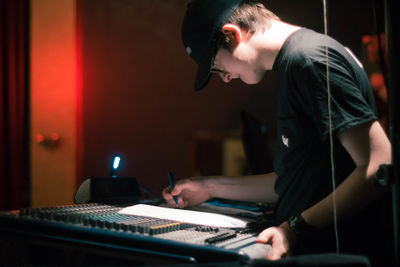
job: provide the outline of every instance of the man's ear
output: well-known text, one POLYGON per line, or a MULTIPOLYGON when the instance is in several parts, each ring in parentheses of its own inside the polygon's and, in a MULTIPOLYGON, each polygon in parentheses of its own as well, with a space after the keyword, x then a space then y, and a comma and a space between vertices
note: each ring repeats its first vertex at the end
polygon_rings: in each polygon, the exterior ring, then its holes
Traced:
POLYGON ((227 37, 230 39, 230 43, 235 47, 243 40, 242 33, 242 32, 239 26, 236 26, 238 25, 228 23, 228 24, 223 25, 222 29, 222 33, 227 37))

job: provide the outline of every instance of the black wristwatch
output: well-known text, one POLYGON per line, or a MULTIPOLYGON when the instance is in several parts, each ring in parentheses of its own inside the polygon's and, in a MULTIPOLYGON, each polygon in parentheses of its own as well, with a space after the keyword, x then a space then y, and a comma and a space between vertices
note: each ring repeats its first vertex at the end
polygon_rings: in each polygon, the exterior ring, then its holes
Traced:
POLYGON ((306 223, 306 222, 300 213, 299 215, 295 216, 291 216, 288 220, 288 224, 290 228, 298 237, 303 236, 308 233, 315 231, 315 228, 312 226, 306 223))

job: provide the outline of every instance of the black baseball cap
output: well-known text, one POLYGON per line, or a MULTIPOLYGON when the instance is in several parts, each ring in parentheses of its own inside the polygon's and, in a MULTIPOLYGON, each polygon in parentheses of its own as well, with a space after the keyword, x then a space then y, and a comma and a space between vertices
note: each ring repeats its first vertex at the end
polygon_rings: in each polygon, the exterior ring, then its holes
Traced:
POLYGON ((198 66, 194 87, 196 91, 204 88, 209 82, 211 75, 211 70, 218 48, 218 42, 222 36, 222 27, 228 20, 234 11, 238 6, 242 0, 194 0, 188 4, 187 9, 182 26, 182 40, 187 53, 194 59, 198 66))

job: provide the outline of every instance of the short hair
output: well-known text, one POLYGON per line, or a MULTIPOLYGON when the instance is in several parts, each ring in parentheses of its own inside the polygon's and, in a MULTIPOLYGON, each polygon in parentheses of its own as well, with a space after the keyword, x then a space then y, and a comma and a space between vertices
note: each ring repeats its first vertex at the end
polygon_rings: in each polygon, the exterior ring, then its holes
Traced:
MULTIPOLYGON (((255 33, 256 31, 268 29, 271 25, 273 20, 279 20, 281 19, 265 7, 263 0, 243 0, 239 5, 237 9, 233 12, 227 23, 238 25, 242 29, 249 33, 255 33)), ((219 48, 223 48, 230 49, 230 40, 223 35, 218 45, 219 48)))

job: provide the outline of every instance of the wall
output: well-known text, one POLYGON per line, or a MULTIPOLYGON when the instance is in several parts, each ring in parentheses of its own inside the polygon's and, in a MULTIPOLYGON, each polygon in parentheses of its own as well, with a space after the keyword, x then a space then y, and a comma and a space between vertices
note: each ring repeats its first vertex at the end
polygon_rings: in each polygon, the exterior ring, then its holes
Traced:
POLYGON ((84 91, 83 104, 84 160, 83 169, 85 176, 103 176, 108 174, 110 157, 114 153, 120 153, 122 157, 121 176, 136 176, 142 186, 156 194, 167 184, 167 172, 172 170, 177 178, 183 178, 193 175, 191 149, 193 139, 197 132, 203 131, 222 136, 239 127, 239 113, 241 109, 247 109, 263 115, 262 120, 273 121, 268 115, 274 113, 272 76, 267 77, 262 84, 248 87, 236 81, 226 85, 215 76, 205 91, 193 92, 194 75, 196 70, 194 62, 187 55, 181 43, 180 26, 188 0, 149 0, 143 1, 121 0, 116 1, 98 0, 85 0, 83 6, 83 41, 84 91))
POLYGON ((30 69, 31 83, 30 105, 31 111, 31 207, 39 207, 72 203, 73 196, 76 185, 76 144, 77 140, 76 131, 77 124, 76 119, 77 105, 76 46, 76 10, 75 1, 69 0, 31 0, 31 65, 30 69), (46 140, 39 139, 41 136, 47 138, 50 143, 50 137, 54 132, 60 136, 60 142, 57 146, 46 145, 46 140))

